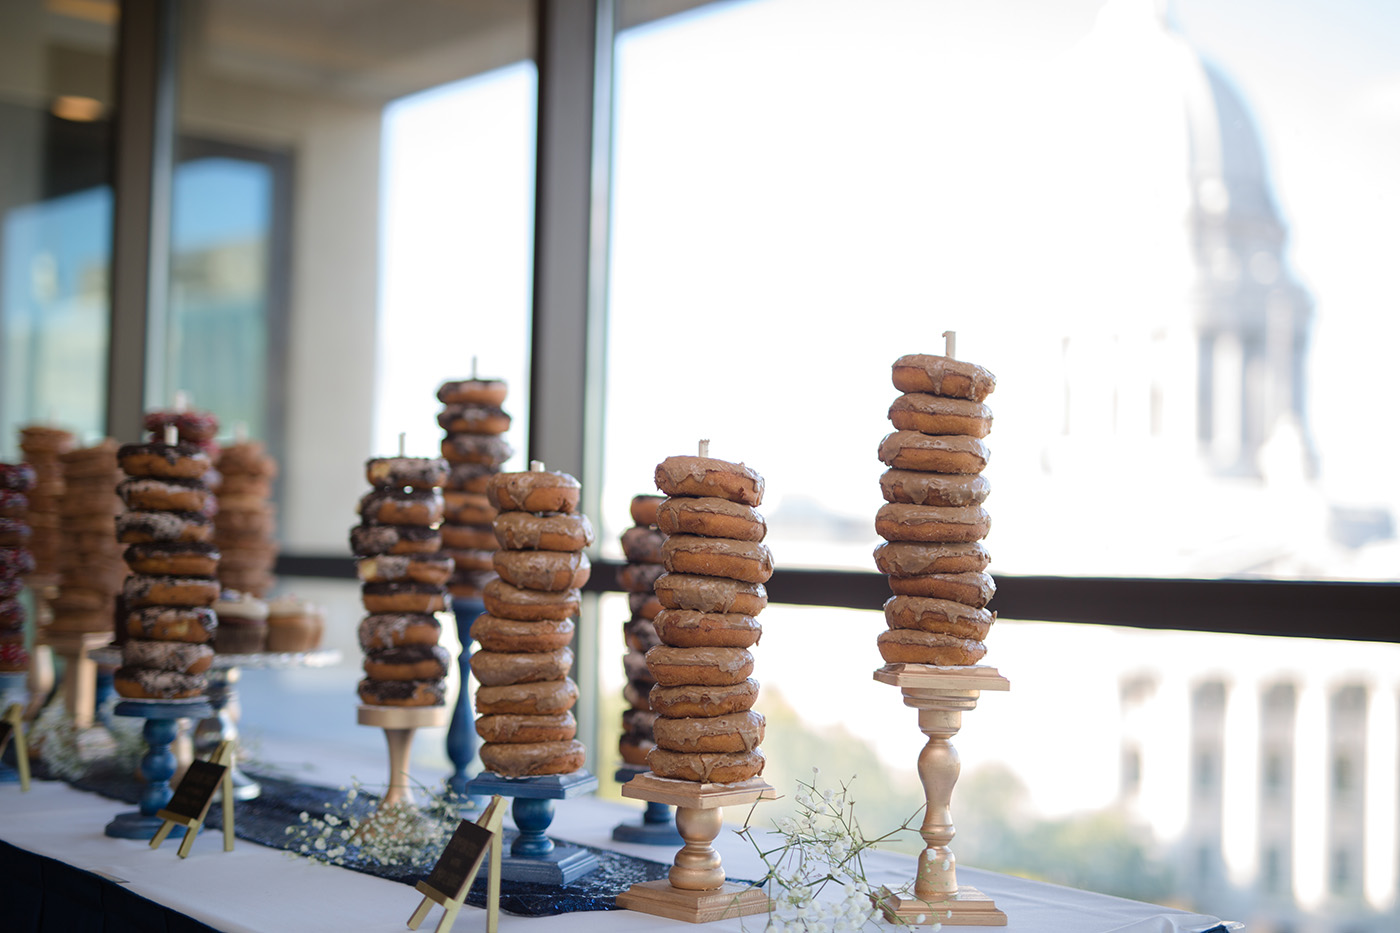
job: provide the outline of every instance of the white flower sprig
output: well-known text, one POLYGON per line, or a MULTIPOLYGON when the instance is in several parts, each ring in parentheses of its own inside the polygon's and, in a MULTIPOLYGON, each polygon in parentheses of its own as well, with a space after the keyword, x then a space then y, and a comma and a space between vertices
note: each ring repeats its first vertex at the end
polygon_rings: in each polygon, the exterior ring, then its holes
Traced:
MULTIPOLYGON (((773 829, 762 834, 768 837, 777 836, 782 842, 766 847, 752 824, 754 810, 739 835, 749 839, 768 871, 758 885, 771 884, 774 909, 768 916, 766 931, 856 931, 873 922, 880 912, 877 906, 884 893, 867 879, 862 859, 864 851, 903 832, 915 830, 922 815, 922 808, 893 831, 867 839, 856 818, 849 782, 841 783, 839 790, 818 788, 818 769, 814 767, 811 783, 798 781, 797 814, 777 820, 773 829), (819 896, 828 885, 840 888, 840 897, 819 901, 819 896)), ((914 923, 922 925, 927 918, 916 917, 914 923)), ((936 923, 928 929, 939 930, 942 925, 936 923)))
POLYGON ((324 863, 343 866, 350 863, 389 866, 412 866, 442 851, 459 824, 465 799, 445 787, 439 792, 428 791, 425 803, 397 803, 382 805, 372 811, 366 805, 364 786, 356 779, 351 786, 339 788, 346 793, 343 800, 325 803, 325 813, 316 816, 302 810, 298 823, 286 827, 285 833, 292 838, 289 853, 324 863))

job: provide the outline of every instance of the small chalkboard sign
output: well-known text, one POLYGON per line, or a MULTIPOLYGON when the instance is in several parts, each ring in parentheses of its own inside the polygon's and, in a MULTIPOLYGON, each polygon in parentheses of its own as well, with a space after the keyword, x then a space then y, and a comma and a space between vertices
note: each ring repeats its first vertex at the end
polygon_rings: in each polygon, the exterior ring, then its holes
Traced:
POLYGON ((191 762, 166 807, 156 813, 164 822, 149 844, 156 849, 177 825, 185 826, 186 833, 177 853, 182 858, 187 857, 195 838, 202 826, 215 793, 223 787, 223 823, 225 852, 233 849, 232 784, 230 766, 232 759, 232 748, 230 742, 221 742, 209 761, 197 760, 191 762))
POLYGON ((504 799, 497 794, 491 801, 477 822, 461 821, 427 879, 418 883, 416 889, 425 896, 408 921, 409 929, 417 930, 434 903, 441 904, 445 909, 434 933, 447 933, 460 910, 486 856, 490 854, 487 897, 487 933, 496 933, 498 927, 501 865, 501 830, 504 813, 504 799))
POLYGON ((22 716, 23 712, 21 704, 15 702, 9 706, 0 722, 0 756, 12 740, 15 745, 16 768, 19 774, 21 791, 26 793, 30 788, 29 756, 23 726, 22 716))

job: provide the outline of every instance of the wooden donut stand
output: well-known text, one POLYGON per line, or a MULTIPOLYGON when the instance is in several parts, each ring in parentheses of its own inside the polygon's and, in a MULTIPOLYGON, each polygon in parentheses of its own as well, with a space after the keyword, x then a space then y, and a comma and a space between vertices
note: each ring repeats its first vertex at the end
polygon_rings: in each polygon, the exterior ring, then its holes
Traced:
POLYGON ((874 680, 901 688, 905 704, 918 710, 919 729, 929 738, 918 759, 918 772, 926 797, 925 817, 919 831, 926 847, 919 855, 912 897, 899 895, 885 889, 876 903, 888 920, 914 925, 921 914, 928 924, 940 923, 946 926, 1006 926, 1007 915, 998 909, 990 898, 974 888, 957 883, 955 858, 949 846, 956 831, 951 818, 951 795, 960 772, 960 758, 949 740, 960 730, 962 713, 974 709, 982 690, 1009 691, 1010 683, 995 669, 987 666, 945 667, 917 664, 892 663, 874 672, 874 680))
POLYGON ((358 709, 358 724, 384 728, 389 756, 389 779, 386 791, 381 800, 381 806, 415 803, 409 779, 410 754, 415 730, 419 728, 444 726, 448 724, 450 712, 445 706, 415 707, 400 707, 360 705, 358 709))
POLYGON ((657 777, 653 772, 637 775, 621 787, 623 796, 676 807, 675 825, 685 844, 676 855, 667 880, 636 883, 616 898, 619 907, 681 921, 700 923, 770 912, 772 903, 763 890, 725 881, 721 858, 712 845, 722 827, 722 807, 751 804, 777 796, 773 788, 760 778, 729 784, 700 783, 657 777))

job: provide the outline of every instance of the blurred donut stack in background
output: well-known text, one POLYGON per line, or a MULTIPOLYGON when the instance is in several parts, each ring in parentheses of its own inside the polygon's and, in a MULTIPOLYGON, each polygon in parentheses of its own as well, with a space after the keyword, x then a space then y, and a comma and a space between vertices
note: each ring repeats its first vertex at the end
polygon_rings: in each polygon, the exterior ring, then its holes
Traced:
POLYGON ((123 475, 117 463, 117 442, 107 439, 93 446, 69 450, 59 455, 65 489, 59 505, 63 546, 59 559, 59 592, 50 602, 54 614, 47 628, 55 632, 78 633, 113 632, 117 597, 129 572, 122 558, 122 548, 113 533, 115 519, 124 506, 117 490, 123 475))
POLYGON ((35 564, 28 546, 31 532, 27 524, 28 494, 36 483, 35 471, 27 463, 15 464, 0 464, 0 672, 18 672, 29 670, 29 656, 25 648, 25 611, 19 597, 26 576, 33 571, 35 564))
POLYGON ((662 549, 664 536, 656 526, 656 510, 664 497, 653 495, 637 495, 631 502, 630 513, 635 525, 622 532, 621 543, 627 564, 618 570, 618 583, 629 595, 631 618, 624 625, 624 637, 628 652, 624 655, 624 668, 627 679, 622 695, 629 708, 622 713, 622 735, 619 742, 620 755, 624 764, 646 766, 648 753, 654 747, 653 726, 655 715, 651 710, 649 694, 655 683, 646 664, 645 653, 660 643, 653 622, 661 607, 654 594, 655 581, 664 572, 662 549))
POLYGON ((277 474, 277 463, 258 441, 239 441, 220 449, 216 463, 219 476, 215 489, 218 509, 215 518, 214 540, 221 553, 219 580, 224 588, 262 598, 276 582, 272 570, 278 554, 278 546, 275 535, 275 508, 271 500, 273 481, 277 474))
POLYGON ((573 660, 571 643, 580 604, 580 588, 588 579, 592 568, 583 550, 595 540, 590 522, 578 509, 580 483, 568 474, 546 471, 535 462, 529 472, 496 474, 487 485, 487 496, 498 512, 493 525, 499 547, 492 561, 498 577, 485 584, 483 596, 486 612, 473 622, 472 634, 482 647, 471 656, 470 666, 478 682, 476 731, 483 741, 479 754, 485 770, 512 777, 573 773, 585 765, 585 747, 575 738, 577 725, 572 712, 579 690, 568 676, 573 660))
MULTIPOLYGON (((172 699, 200 696, 207 687, 206 672, 213 660, 212 642, 217 623, 212 607, 220 592, 217 576, 218 554, 212 543, 214 498, 207 482, 213 468, 211 458, 200 443, 178 442, 178 426, 161 412, 147 417, 147 426, 163 433, 166 439, 119 447, 116 461, 127 478, 116 487, 127 508, 116 519, 117 539, 127 546, 123 557, 132 572, 123 585, 122 610, 126 619, 126 639, 122 646, 123 665, 114 673, 114 688, 123 698, 172 699)), ((197 434, 212 436, 217 427, 212 418, 186 413, 197 434)))
POLYGON ((879 480, 886 504, 876 513, 875 530, 886 541, 875 549, 875 562, 895 594, 883 605, 888 628, 877 640, 885 662, 956 666, 976 664, 987 652, 984 642, 996 615, 985 608, 995 592, 995 583, 985 571, 991 559, 981 541, 990 529, 990 518, 982 506, 990 488, 981 474, 990 453, 981 439, 991 430, 992 414, 983 401, 995 388, 995 377, 982 367, 952 358, 951 335, 948 356, 913 354, 900 357, 892 367, 893 386, 903 393, 892 405, 888 415, 896 430, 881 441, 878 458, 889 467, 879 480))
POLYGON ((480 599, 485 584, 493 578, 492 553, 497 547, 491 524, 497 511, 486 498, 487 484, 513 452, 502 436, 510 427, 511 417, 501 407, 509 389, 503 380, 475 378, 442 383, 436 397, 445 404, 437 420, 446 433, 440 451, 451 466, 444 491, 445 511, 442 529, 444 545, 454 561, 454 572, 448 586, 451 597, 462 599, 480 599))
POLYGON ((646 662, 657 685, 650 693, 656 747, 648 755, 652 773, 662 777, 705 783, 732 783, 760 776, 766 763, 758 746, 764 735, 765 717, 752 710, 758 691, 750 649, 762 634, 756 616, 767 603, 764 585, 774 572, 771 555, 763 543, 767 522, 753 509, 762 502, 764 479, 747 466, 707 457, 708 442, 701 442, 701 456, 670 456, 655 468, 656 486, 669 497, 657 508, 656 523, 664 535, 663 563, 666 573, 657 579, 655 593, 664 607, 653 622, 661 644, 647 651, 646 662))
POLYGON ((35 484, 28 494, 28 505, 25 519, 31 533, 28 546, 36 565, 28 581, 33 587, 53 586, 59 579, 59 557, 63 547, 60 516, 60 504, 64 489, 60 455, 74 447, 74 437, 70 432, 42 425, 31 425, 20 429, 19 445, 25 460, 32 468, 36 476, 35 484))
POLYGON ((442 486, 448 475, 448 464, 440 458, 398 457, 367 460, 366 476, 373 489, 359 500, 360 524, 351 530, 351 548, 356 557, 357 575, 361 581, 362 602, 368 614, 359 629, 365 675, 357 690, 362 703, 373 706, 425 707, 443 705, 450 655, 438 644, 440 625, 433 614, 446 608, 445 585, 454 569, 452 559, 443 552, 439 525, 443 516, 442 486))

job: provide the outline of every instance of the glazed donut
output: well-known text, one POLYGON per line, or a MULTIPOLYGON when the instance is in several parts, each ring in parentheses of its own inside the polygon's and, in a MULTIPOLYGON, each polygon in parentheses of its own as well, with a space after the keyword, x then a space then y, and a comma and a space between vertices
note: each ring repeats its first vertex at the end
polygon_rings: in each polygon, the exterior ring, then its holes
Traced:
POLYGON ((487 743, 510 743, 514 744, 564 741, 573 740, 577 731, 577 724, 572 712, 566 711, 562 713, 529 715, 515 714, 481 715, 475 722, 476 733, 487 743))
POLYGON ((383 487, 425 489, 442 486, 447 479, 449 466, 443 458, 389 457, 368 459, 365 466, 367 480, 372 486, 383 487))
POLYGON ((358 638, 361 649, 367 652, 405 646, 437 646, 441 632, 441 625, 434 616, 424 613, 380 613, 366 616, 359 624, 358 638))
POLYGON ((129 613, 126 618, 126 634, 132 638, 196 644, 204 644, 212 640, 217 627, 217 616, 210 607, 188 607, 148 606, 129 613))
POLYGON ((963 399, 942 397, 924 393, 906 393, 895 400, 889 409, 888 417, 896 429, 917 431, 932 435, 963 435, 981 438, 987 436, 992 426, 992 414, 989 408, 979 402, 963 399))
POLYGON ((242 441, 222 447, 217 465, 222 473, 273 478, 278 472, 277 462, 267 454, 264 444, 256 440, 242 441))
POLYGON ((0 548, 16 549, 25 547, 33 533, 30 526, 24 522, 12 519, 5 518, 0 520, 0 548))
POLYGON ((746 649, 723 647, 699 647, 685 648, 663 645, 648 650, 646 657, 647 665, 655 681, 662 686, 728 686, 740 683, 749 677, 754 667, 754 658, 746 649))
POLYGON ((31 552, 24 547, 0 547, 0 578, 12 579, 24 576, 32 572, 35 568, 35 561, 31 552))
POLYGON ((762 516, 749 506, 716 497, 681 497, 667 499, 657 508, 656 525, 665 536, 682 534, 760 542, 766 535, 766 523, 762 516))
POLYGON ((5 463, 0 465, 0 489, 22 493, 26 493, 34 488, 36 481, 36 474, 32 466, 27 463, 19 463, 15 464, 5 463))
POLYGON ((454 558, 444 553, 425 555, 374 555, 358 559, 356 565, 358 579, 364 582, 413 582, 441 586, 447 582, 455 567, 454 558))
POLYGON ((169 671, 190 675, 203 673, 211 667, 215 652, 208 644, 171 641, 129 639, 122 646, 122 659, 124 666, 169 671))
POLYGON ((127 608, 135 609, 149 606, 202 607, 210 606, 219 599, 220 587, 218 580, 212 577, 172 576, 133 574, 123 582, 122 593, 127 608))
POLYGON ((888 583, 893 593, 900 595, 933 598, 943 600, 949 600, 976 608, 984 608, 995 594, 996 588, 993 578, 988 574, 977 572, 966 572, 953 574, 932 574, 913 576, 889 577, 888 583))
POLYGON ((450 464, 469 463, 482 464, 493 467, 498 466, 508 460, 513 453, 511 446, 499 435, 453 434, 445 437, 441 443, 441 454, 450 464))
POLYGON ((624 764, 639 766, 647 766, 647 757, 651 750, 656 747, 654 741, 649 738, 632 734, 624 733, 619 739, 619 754, 624 764))
POLYGON ((572 680, 566 677, 559 680, 479 687, 476 694, 476 706, 480 715, 508 714, 532 715, 537 714, 555 714, 571 710, 578 698, 578 687, 572 680))
POLYGON ((116 453, 119 467, 129 476, 186 479, 200 479, 213 468, 210 458, 199 446, 184 443, 173 445, 154 442, 145 444, 129 444, 121 446, 116 453))
POLYGON ((766 760, 758 749, 742 752, 716 753, 683 753, 666 750, 658 746, 649 753, 648 760, 652 772, 658 776, 701 783, 727 784, 748 780, 761 775, 766 760))
POLYGON ((379 681, 366 678, 358 683, 358 694, 363 704, 374 706, 415 707, 440 706, 444 704, 445 690, 442 680, 392 681, 379 681))
POLYGON ((657 579, 654 588, 655 596, 663 607, 673 609, 690 609, 703 612, 735 613, 757 616, 767 604, 766 588, 760 583, 751 583, 730 579, 689 574, 666 573, 657 579))
POLYGON ((873 555, 878 570, 893 577, 906 577, 930 574, 952 574, 984 571, 990 562, 990 556, 982 542, 975 541, 962 543, 926 544, 910 542, 885 542, 876 547, 873 555))
POLYGON ((358 511, 364 524, 375 525, 381 524, 417 526, 434 525, 443 520, 444 502, 441 492, 434 488, 417 488, 406 490, 395 488, 380 488, 367 493, 360 499, 358 511))
POLYGON ((361 588, 362 603, 369 613, 430 613, 444 610, 446 606, 443 587, 437 584, 403 581, 364 583, 361 588))
POLYGON ((526 743, 484 743, 479 751, 483 767, 487 770, 506 777, 523 777, 554 774, 569 774, 582 768, 585 760, 585 747, 576 740, 561 741, 526 743))
POLYGON ((483 687, 565 679, 573 661, 573 652, 567 647, 547 652, 521 654, 480 651, 474 652, 469 662, 473 673, 483 687))
POLYGON ((500 578, 510 585, 528 590, 555 591, 581 588, 591 575, 591 564, 586 554, 581 551, 517 550, 498 550, 493 553, 491 565, 500 578))
POLYGON ((628 681, 623 687, 623 698, 629 707, 644 711, 651 711, 650 698, 650 691, 655 688, 655 684, 650 682, 628 681))
POLYGON ((654 591, 655 581, 664 573, 666 568, 662 564, 642 563, 628 563, 618 569, 616 578, 619 586, 626 592, 646 594, 654 591))
POLYGON ((438 530, 425 526, 363 525, 352 527, 350 534, 351 552, 358 556, 421 554, 434 554, 442 550, 444 539, 438 530))
POLYGON ((587 516, 580 513, 535 513, 519 511, 501 512, 494 522, 494 534, 501 548, 516 550, 580 551, 594 542, 594 532, 587 516))
POLYGON ((641 494, 633 497, 630 503, 629 512, 631 518, 635 525, 642 526, 656 525, 656 512, 659 505, 667 497, 650 494, 641 494))
POLYGON ((378 681, 439 680, 446 677, 451 659, 447 650, 439 645, 409 645, 411 646, 377 649, 366 653, 363 659, 363 669, 368 679, 378 681))
POLYGON ((655 470, 655 483, 658 489, 670 496, 716 497, 753 506, 760 505, 764 489, 764 480, 757 472, 740 463, 733 463, 708 457, 688 456, 673 456, 665 459, 655 470))
POLYGON ((131 477, 118 484, 116 491, 128 508, 136 510, 182 511, 208 513, 215 502, 214 496, 201 479, 189 480, 177 480, 143 477, 131 477))
POLYGON ((980 641, 984 640, 995 619, 995 614, 987 610, 944 599, 896 595, 887 600, 883 606, 887 623, 891 629, 911 629, 980 641))
POLYGON ((477 463, 455 463, 450 465, 448 477, 444 485, 445 489, 481 494, 485 493, 489 480, 496 472, 496 467, 490 465, 477 463))
POLYGON ((625 557, 629 562, 636 563, 658 564, 662 563, 662 546, 665 535, 655 527, 638 525, 627 529, 621 534, 621 543, 625 557))
POLYGON ((114 687, 117 694, 125 698, 140 699, 177 699, 193 697, 202 694, 208 685, 205 674, 185 674, 172 671, 133 667, 121 667, 114 674, 114 687))
POLYGON ((657 717, 657 713, 638 709, 630 709, 623 712, 622 717, 622 723, 624 731, 631 734, 651 739, 654 734, 654 724, 657 717))
POLYGON ((760 543, 721 538, 708 538, 695 535, 673 535, 667 538, 663 546, 663 566, 671 573, 713 576, 760 585, 771 578, 773 571, 772 557, 767 547, 760 543))
POLYGON ((205 542, 162 542, 130 545, 124 552, 123 558, 127 566, 134 572, 139 574, 211 577, 216 575, 221 555, 215 545, 205 542))
POLYGON ((923 354, 909 354, 897 358, 892 367, 892 379, 894 386, 902 392, 918 392, 941 396, 982 401, 995 390, 996 378, 983 367, 971 363, 942 356, 923 354))
POLYGON ((652 621, 644 618, 635 618, 623 624, 624 640, 629 650, 644 654, 647 650, 660 644, 660 639, 652 621))
POLYGON ((964 666, 976 664, 986 653, 986 646, 982 642, 945 634, 940 634, 908 629, 891 629, 879 634, 877 641, 881 656, 888 663, 911 663, 941 666, 964 666))
POLYGON ((497 511, 485 494, 450 490, 443 494, 444 503, 443 518, 448 523, 462 525, 473 525, 488 524, 495 518, 497 511))
POLYGON ((573 637, 575 626, 571 620, 520 621, 500 618, 489 613, 482 613, 472 622, 470 634, 481 646, 483 650, 501 653, 517 653, 521 654, 551 652, 569 646, 573 637))
MULTIPOLYGON (((453 562, 455 569, 462 571, 477 571, 494 572, 494 556, 497 552, 493 549, 449 549, 444 552, 453 562)), ((493 536, 491 544, 495 545, 493 536)))
POLYGON ((217 436, 219 425, 217 417, 210 413, 190 410, 180 411, 170 411, 156 410, 145 414, 143 420, 144 429, 157 437, 162 437, 167 426, 175 425, 180 440, 192 443, 202 443, 211 441, 217 436))
POLYGON ((645 654, 641 652, 630 651, 624 655, 624 670, 629 682, 635 683, 639 686, 645 685, 648 690, 656 682, 649 669, 646 661, 645 654))
POLYGON ((746 752, 755 750, 764 738, 765 718, 758 712, 749 710, 741 712, 712 717, 678 719, 663 717, 655 719, 653 730, 654 740, 657 746, 668 751, 687 753, 746 752))
POLYGON ((988 448, 977 438, 965 436, 940 436, 928 435, 915 431, 897 431, 889 434, 881 441, 878 452, 879 459, 888 466, 908 470, 960 474, 976 474, 986 468, 989 456, 988 448))
POLYGON ((664 608, 654 591, 650 593, 630 593, 628 597, 629 607, 633 618, 651 620, 664 608))
POLYGON ((499 379, 474 379, 443 382, 437 392, 437 397, 443 404, 471 404, 497 406, 504 401, 508 391, 507 382, 499 379))
POLYGON ((487 486, 487 494, 491 502, 502 512, 516 511, 535 512, 572 512, 576 510, 581 490, 579 481, 567 473, 539 470, 522 472, 500 473, 490 479, 487 486))
POLYGON ((499 435, 508 430, 511 424, 511 416, 499 407, 470 403, 454 403, 446 406, 437 416, 438 423, 446 432, 491 435, 499 435))
POLYGON ((912 505, 903 503, 886 503, 878 510, 875 521, 875 531, 886 540, 926 543, 965 543, 983 539, 990 531, 990 515, 979 506, 960 508, 912 505))
POLYGON ((580 592, 575 588, 557 591, 532 590, 514 586, 502 579, 493 579, 483 587, 482 597, 487 612, 500 618, 524 621, 562 620, 578 614, 580 605, 580 592))
POLYGON ((663 644, 681 648, 698 647, 719 647, 748 648, 758 643, 763 629, 755 618, 737 613, 704 613, 691 610, 665 609, 657 617, 653 625, 656 635, 663 644))
POLYGON ((248 500, 253 503, 266 499, 271 493, 272 485, 270 476, 243 474, 220 474, 217 489, 221 502, 248 500))
POLYGON ((23 520, 29 511, 29 503, 28 496, 23 493, 0 489, 0 518, 19 520, 23 520))
POLYGON ((711 717, 740 712, 752 708, 758 697, 759 685, 756 680, 749 678, 739 683, 728 686, 710 686, 692 685, 670 686, 658 685, 652 688, 648 697, 648 708, 661 716, 676 718, 711 717))
POLYGON ((980 505, 990 492, 989 481, 980 474, 945 474, 896 469, 888 469, 880 478, 882 494, 887 502, 942 507, 966 507, 980 505))
POLYGON ((445 524, 440 527, 442 542, 447 548, 455 550, 485 550, 494 551, 499 547, 493 528, 490 524, 471 525, 445 524))
POLYGON ((116 539, 122 544, 135 544, 175 542, 208 542, 213 537, 213 524, 209 516, 196 512, 130 511, 115 516, 116 539))

